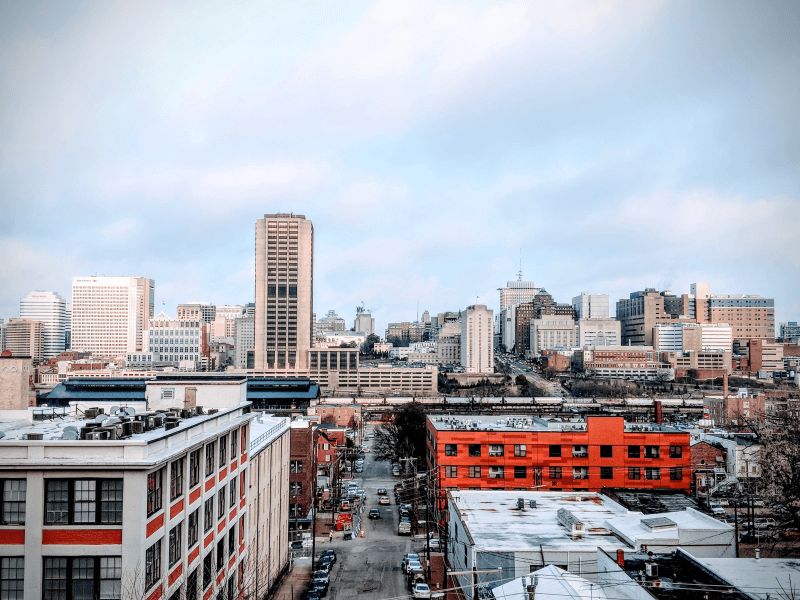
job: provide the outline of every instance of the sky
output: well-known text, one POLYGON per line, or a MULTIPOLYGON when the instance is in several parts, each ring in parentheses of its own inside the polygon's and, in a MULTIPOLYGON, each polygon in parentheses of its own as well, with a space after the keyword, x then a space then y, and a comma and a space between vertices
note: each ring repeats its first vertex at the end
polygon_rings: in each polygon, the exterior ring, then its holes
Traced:
POLYGON ((253 301, 255 221, 266 213, 295 212, 312 220, 315 232, 314 310, 320 317, 333 308, 351 324, 358 304, 371 310, 381 335, 389 321, 415 320, 417 312, 457 310, 477 302, 498 309, 498 288, 522 273, 564 303, 582 291, 609 294, 611 303, 647 286, 687 294, 692 281, 710 282, 712 292, 775 297, 776 323, 800 317, 800 2, 611 2, 437 2, 429 0, 362 2, 109 2, 0 2, 0 319, 19 316, 19 299, 32 290, 53 290, 68 300, 73 275, 141 275, 155 280, 156 309, 174 315, 177 303, 195 300, 234 305, 253 301))

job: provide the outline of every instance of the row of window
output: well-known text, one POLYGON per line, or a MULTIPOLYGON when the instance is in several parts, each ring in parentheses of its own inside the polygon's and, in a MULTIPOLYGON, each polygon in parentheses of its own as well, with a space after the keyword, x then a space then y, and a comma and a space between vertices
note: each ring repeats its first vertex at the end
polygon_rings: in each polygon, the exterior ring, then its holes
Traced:
MULTIPOLYGON (((617 473, 621 469, 627 469, 627 478, 631 480, 641 480, 643 471, 645 480, 661 480, 661 468, 617 467, 617 473)), ((511 469, 513 469, 513 479, 528 479, 528 469, 532 469, 534 477, 541 476, 541 467, 509 466, 509 478, 511 478, 511 469)), ((488 466, 488 479, 506 479, 506 470, 504 466, 488 466)), ((466 470, 468 478, 480 478, 484 475, 483 466, 467 466, 460 469, 466 470)), ((590 470, 586 467, 572 467, 573 479, 588 479, 590 470)), ((683 480, 683 469, 679 467, 671 467, 669 470, 670 480, 679 481, 683 480)), ((562 479, 563 467, 549 467, 549 479, 554 480, 562 479)), ((600 479, 613 479, 615 467, 600 467, 600 479)), ((459 466, 445 466, 445 478, 458 478, 459 472, 459 466)))
MULTIPOLYGON (((505 444, 488 444, 488 457, 500 457, 505 456, 505 444)), ((660 446, 654 445, 644 445, 644 458, 660 458, 660 446)), ((588 445, 572 445, 572 457, 588 457, 588 445)), ((482 457, 482 444, 468 444, 468 457, 482 457)), ((637 445, 627 445, 627 458, 641 458, 641 447, 637 445)), ((559 444, 552 444, 548 446, 549 457, 562 457, 563 446, 559 444)), ((613 458, 614 445, 600 445, 600 458, 613 458)), ((527 444, 515 444, 513 448, 513 456, 518 457, 525 457, 527 453, 527 444)), ((445 444, 445 456, 458 456, 458 444, 445 444)), ((683 446, 669 446, 669 458, 681 458, 683 446)))

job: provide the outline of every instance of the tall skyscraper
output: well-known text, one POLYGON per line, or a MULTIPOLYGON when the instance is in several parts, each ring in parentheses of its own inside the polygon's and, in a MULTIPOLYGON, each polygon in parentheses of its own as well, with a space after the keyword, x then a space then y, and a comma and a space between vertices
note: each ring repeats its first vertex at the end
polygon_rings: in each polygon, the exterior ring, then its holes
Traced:
POLYGON ((43 356, 44 360, 54 357, 61 353, 65 348, 66 318, 66 303, 56 292, 36 291, 28 293, 20 302, 20 318, 41 321, 44 327, 43 338, 43 356))
POLYGON ((581 295, 572 298, 572 304, 575 310, 576 319, 597 318, 609 319, 609 296, 606 294, 591 294, 587 292, 581 292, 581 295))
POLYGON ((500 309, 501 311, 509 307, 523 303, 532 301, 537 294, 541 291, 541 288, 535 286, 534 281, 522 281, 522 273, 520 270, 518 281, 508 281, 507 286, 499 288, 500 294, 500 309))
POLYGON ((486 305, 468 306, 461 319, 461 364, 465 369, 467 373, 494 373, 494 348, 493 311, 487 309, 486 305))
POLYGON ((30 319, 20 318, 18 319, 10 319, 7 325, 6 344, 6 349, 12 353, 12 356, 19 357, 27 356, 31 358, 34 364, 43 361, 44 349, 44 323, 30 319))
POLYGON ((111 357, 126 356, 128 352, 140 352, 144 350, 144 332, 147 328, 149 320, 154 316, 154 280, 138 277, 97 277, 74 277, 72 285, 72 328, 71 347, 77 351, 87 351, 98 357, 111 357))
POLYGON ((304 370, 308 369, 308 351, 311 347, 313 326, 313 224, 302 215, 284 214, 268 214, 256 222, 256 263, 254 367, 256 371, 283 371, 304 370))

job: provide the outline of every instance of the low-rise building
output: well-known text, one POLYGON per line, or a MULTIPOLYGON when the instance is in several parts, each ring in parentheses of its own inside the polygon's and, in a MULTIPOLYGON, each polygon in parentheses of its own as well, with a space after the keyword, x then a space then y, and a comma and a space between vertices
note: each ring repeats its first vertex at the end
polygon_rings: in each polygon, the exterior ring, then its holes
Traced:
POLYGON ((293 540, 299 535, 299 530, 310 529, 311 525, 310 514, 315 496, 316 472, 316 440, 318 436, 313 427, 313 423, 304 419, 295 419, 291 424, 291 455, 289 469, 289 526, 290 532, 294 532, 293 540))
POLYGON ((32 378, 34 372, 31 357, 27 356, 8 356, 5 352, 0 355, 0 410, 25 410, 29 406, 36 406, 36 397, 33 391, 32 378))
POLYGON ((28 357, 36 364, 45 359, 45 326, 43 322, 25 318, 15 318, 9 320, 6 326, 6 343, 5 350, 10 351, 13 356, 28 357))
POLYGON ((576 350, 573 355, 573 363, 578 370, 599 378, 650 379, 662 378, 667 379, 674 379, 674 373, 669 364, 661 362, 659 354, 650 346, 594 346, 576 350))

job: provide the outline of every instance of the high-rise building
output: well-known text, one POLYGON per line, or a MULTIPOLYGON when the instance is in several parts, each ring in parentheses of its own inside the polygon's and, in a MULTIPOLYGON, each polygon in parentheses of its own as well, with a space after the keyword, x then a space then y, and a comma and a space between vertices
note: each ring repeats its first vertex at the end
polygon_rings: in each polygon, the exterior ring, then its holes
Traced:
POLYGON ((581 295, 572 298, 572 304, 575 310, 576 315, 576 319, 595 318, 609 318, 609 296, 606 294, 591 294, 587 292, 581 292, 581 295))
POLYGON ((368 336, 374 334, 375 330, 375 319, 371 317, 371 313, 362 306, 356 308, 356 315, 354 323, 354 332, 363 332, 368 336))
POLYGON ((191 320, 183 320, 173 319, 162 311, 149 321, 149 327, 145 334, 145 352, 154 353, 159 361, 172 363, 176 365, 193 363, 195 369, 200 364, 203 345, 203 330, 209 326, 199 319, 191 320))
POLYGON ((586 346, 619 346, 621 343, 621 322, 616 319, 610 318, 581 318, 576 321, 576 333, 575 340, 577 346, 582 348, 586 346))
POLYGON ((71 349, 72 314, 72 303, 66 303, 65 316, 65 349, 67 350, 71 349))
POLYGON ((6 349, 6 343, 7 325, 2 318, 0 320, 0 352, 6 349))
POLYGON ((255 339, 254 334, 255 332, 254 317, 241 317, 234 320, 235 327, 234 338, 235 363, 236 368, 247 368, 247 361, 248 351, 253 351, 255 339))
POLYGON ((115 277, 97 276, 93 277, 74 277, 72 283, 72 350, 87 351, 98 357, 111 357, 126 356, 128 352, 141 352, 144 348, 144 332, 150 319, 154 316, 154 280, 138 277, 115 277))
POLYGON ((41 362, 44 358, 44 323, 35 320, 19 318, 20 319, 10 319, 6 328, 6 350, 10 351, 14 357, 22 357, 27 356, 31 358, 34 363, 41 362))
POLYGON ((505 287, 497 288, 500 292, 500 311, 510 306, 532 301, 535 296, 540 292, 541 288, 536 287, 533 281, 522 281, 520 272, 520 279, 516 281, 508 281, 505 287))
POLYGON ((61 353, 65 348, 66 316, 66 303, 57 293, 45 291, 33 291, 20 300, 20 318, 29 319, 42 322, 44 326, 44 347, 43 356, 44 360, 54 357, 61 353))
POLYGON ((537 355, 545 350, 558 349, 568 349, 575 345, 575 322, 571 314, 544 314, 540 311, 536 318, 530 321, 530 354, 537 355))
POLYGON ((462 315, 461 324, 461 364, 465 369, 467 373, 494 373, 494 334, 493 327, 494 319, 492 310, 487 309, 486 305, 477 304, 468 307, 462 315))
POLYGON ((256 282, 255 317, 255 371, 277 370, 304 370, 308 368, 308 351, 311 347, 313 326, 313 224, 302 215, 284 214, 268 214, 256 222, 256 259, 255 278, 256 282))
POLYGON ((656 351, 674 351, 681 352, 696 351, 716 351, 731 352, 733 341, 731 325, 724 323, 707 324, 683 323, 665 324, 661 323, 654 326, 653 337, 653 346, 656 351))
POLYGON ((178 304, 177 309, 177 320, 201 320, 206 323, 210 323, 215 320, 216 316, 217 307, 211 303, 205 302, 192 301, 190 302, 178 304))
POLYGON ((797 340, 800 336, 800 328, 797 321, 792 321, 788 322, 780 323, 780 338, 786 341, 797 340))
POLYGON ((346 331, 346 321, 338 316, 335 310, 328 310, 326 316, 316 321, 315 331, 316 335, 324 334, 325 332, 346 331))

